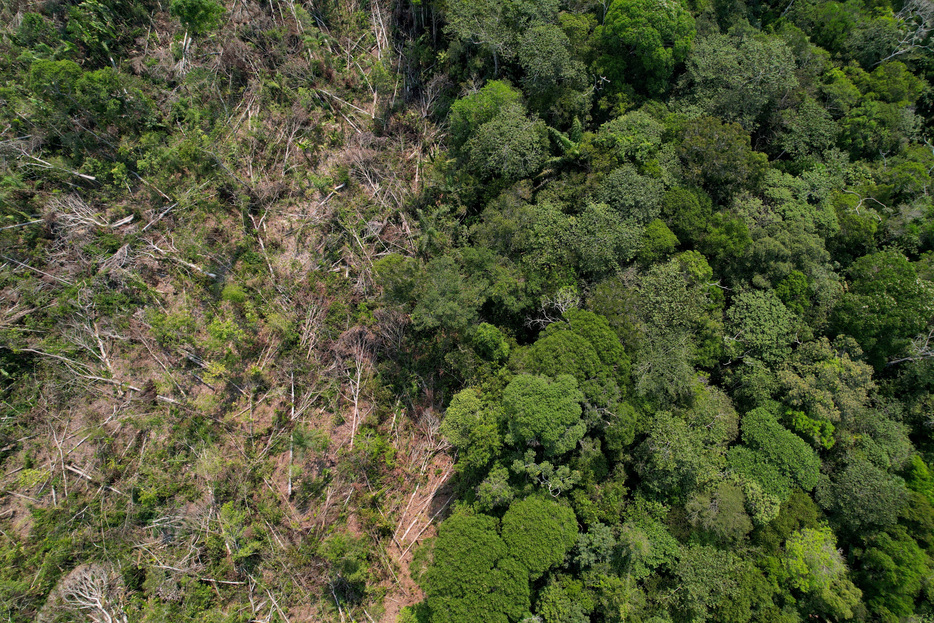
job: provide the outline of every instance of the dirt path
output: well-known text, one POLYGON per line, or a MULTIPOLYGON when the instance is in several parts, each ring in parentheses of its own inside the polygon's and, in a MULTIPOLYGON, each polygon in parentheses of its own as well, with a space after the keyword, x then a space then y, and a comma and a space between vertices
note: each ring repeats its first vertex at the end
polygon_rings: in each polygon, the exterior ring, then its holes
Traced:
POLYGON ((385 610, 380 623, 394 623, 401 609, 406 606, 414 605, 423 599, 424 595, 411 576, 410 569, 414 551, 418 545, 436 534, 436 526, 453 500, 453 461, 446 453, 438 453, 429 462, 425 471, 428 476, 426 482, 417 482, 422 479, 412 479, 417 484, 405 492, 405 506, 387 550, 396 569, 395 578, 385 598, 385 610))

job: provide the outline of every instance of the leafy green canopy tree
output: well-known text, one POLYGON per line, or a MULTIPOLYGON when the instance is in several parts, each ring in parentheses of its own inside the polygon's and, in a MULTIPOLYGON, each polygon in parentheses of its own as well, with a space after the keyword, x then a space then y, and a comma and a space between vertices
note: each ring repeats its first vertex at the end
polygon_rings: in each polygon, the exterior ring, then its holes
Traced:
POLYGON ((597 37, 602 40, 606 55, 599 61, 610 79, 622 83, 628 78, 635 84, 643 85, 648 94, 658 94, 665 90, 676 66, 686 59, 696 32, 693 16, 676 0, 614 0, 606 14, 604 25, 597 30, 597 37))
POLYGON ((719 550, 711 546, 693 544, 682 548, 680 558, 675 568, 675 573, 678 580, 678 589, 674 602, 676 608, 682 616, 682 620, 701 622, 709 620, 716 620, 715 611, 723 604, 727 603, 736 596, 738 589, 738 575, 741 569, 741 559, 732 552, 719 550))
POLYGON ((875 389, 871 366, 859 360, 862 351, 854 344, 855 352, 851 354, 833 347, 826 338, 802 344, 777 373, 783 402, 796 409, 803 409, 810 418, 836 424, 843 423, 855 429, 864 411, 868 408, 869 396, 875 389))
POLYGON ((568 373, 576 378, 584 395, 591 406, 612 409, 623 396, 629 380, 630 362, 618 338, 605 318, 589 311, 579 310, 570 310, 564 313, 564 321, 555 322, 548 326, 543 334, 529 349, 524 362, 530 372, 553 377, 568 373))
POLYGON ((451 0, 447 3, 445 15, 448 22, 446 30, 462 42, 475 45, 492 55, 494 63, 494 76, 499 74, 500 59, 511 60, 517 53, 521 37, 532 26, 544 23, 553 23, 557 17, 559 2, 555 0, 451 0))
POLYGON ((519 561, 527 570, 531 581, 539 578, 549 569, 561 563, 578 538, 578 527, 574 512, 570 507, 557 501, 539 496, 530 496, 520 501, 514 502, 503 517, 502 524, 502 537, 508 548, 509 555, 519 561))
POLYGON ((761 361, 770 364, 779 363, 792 353, 790 346, 794 337, 795 317, 778 298, 772 290, 764 291, 747 291, 740 294, 727 312, 727 332, 732 335, 727 340, 727 350, 732 357, 761 361))
POLYGON ((465 150, 471 170, 476 172, 481 179, 502 178, 506 180, 518 180, 533 176, 542 166, 548 153, 548 136, 546 124, 540 119, 527 116, 524 108, 516 103, 505 106, 498 114, 489 121, 480 126, 465 144, 465 150))
POLYGON ((529 575, 526 567, 514 558, 508 556, 508 547, 498 533, 498 519, 489 516, 456 513, 441 524, 434 548, 434 560, 426 575, 425 588, 431 623, 506 623, 519 620, 530 607, 529 575))
POLYGON ((900 511, 905 505, 908 495, 903 479, 888 473, 865 459, 856 459, 833 478, 831 483, 818 489, 818 500, 844 528, 855 534, 874 528, 885 528, 895 524, 900 511))
POLYGON ((540 95, 563 86, 575 89, 579 89, 585 86, 586 79, 585 68, 581 62, 572 58, 570 50, 570 40, 560 27, 552 24, 540 24, 529 29, 521 39, 518 52, 519 60, 525 74, 523 82, 528 92, 540 95))
POLYGON ((572 228, 570 233, 569 246, 575 252, 579 269, 583 274, 599 276, 615 273, 636 255, 644 228, 634 219, 620 218, 620 212, 602 203, 589 203, 581 214, 572 220, 572 228))
POLYGON ((454 395, 444 417, 440 430, 445 439, 461 453, 458 462, 459 466, 478 469, 484 467, 498 456, 502 443, 496 413, 483 404, 477 389, 469 388, 454 395))
POLYGON ((751 190, 757 186, 767 167, 766 155, 752 150, 749 135, 738 123, 725 123, 714 117, 701 117, 685 123, 682 133, 682 139, 678 152, 684 167, 685 180, 704 189, 718 202, 724 202, 740 190, 751 190))
POLYGON ((787 500, 793 482, 808 492, 818 484, 820 462, 813 449, 802 439, 782 426, 773 415, 763 408, 757 408, 744 415, 741 424, 743 445, 732 448, 729 454, 729 463, 732 470, 744 477, 757 482, 765 492, 787 500))
POLYGON ((457 100, 452 104, 449 114, 450 138, 451 144, 456 148, 461 148, 480 126, 496 117, 502 109, 511 104, 517 104, 521 102, 521 93, 516 89, 501 81, 491 80, 478 91, 457 100))
POLYGON ((791 51, 779 37, 764 35, 739 39, 715 34, 698 40, 688 61, 685 80, 690 86, 689 102, 722 119, 737 122, 750 131, 755 130, 764 114, 773 109, 797 87, 795 60, 791 51))
POLYGON ((787 539, 782 560, 785 581, 793 588, 805 594, 814 606, 837 619, 849 619, 853 617, 853 609, 860 603, 861 591, 847 578, 847 570, 842 554, 836 547, 836 539, 832 531, 825 526, 815 529, 807 528, 797 531, 787 539))
POLYGON ((832 315, 832 327, 839 332, 852 336, 860 343, 876 370, 881 371, 888 360, 903 352, 913 338, 926 328, 934 317, 934 289, 929 282, 919 279, 915 268, 904 255, 894 249, 862 257, 849 268, 850 286, 832 315))
POLYGON ((560 375, 553 382, 544 377, 523 374, 514 378, 505 389, 503 396, 503 406, 509 429, 516 443, 521 445, 532 444, 541 446, 546 456, 561 455, 573 449, 583 436, 586 428, 581 418, 584 396, 579 389, 576 379, 569 375, 560 375))
POLYGON ((909 617, 916 613, 916 601, 927 587, 928 596, 931 592, 928 586, 932 571, 930 558, 902 526, 897 526, 893 530, 874 535, 868 539, 867 547, 860 555, 860 569, 858 577, 865 593, 867 606, 882 621, 895 621, 909 617))
POLYGON ((171 14, 179 19, 188 32, 193 35, 199 35, 217 26, 224 11, 223 7, 213 0, 172 0, 170 7, 171 14))

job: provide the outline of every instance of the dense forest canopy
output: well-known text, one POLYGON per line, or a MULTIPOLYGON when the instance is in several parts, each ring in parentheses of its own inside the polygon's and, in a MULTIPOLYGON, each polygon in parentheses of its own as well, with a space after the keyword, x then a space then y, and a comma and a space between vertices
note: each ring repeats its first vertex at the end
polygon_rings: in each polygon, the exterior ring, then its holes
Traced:
POLYGON ((0 618, 11 621, 206 622, 382 621, 467 623, 927 621, 934 611, 934 1, 906 0, 5 0, 0 3, 0 564, 0 618))

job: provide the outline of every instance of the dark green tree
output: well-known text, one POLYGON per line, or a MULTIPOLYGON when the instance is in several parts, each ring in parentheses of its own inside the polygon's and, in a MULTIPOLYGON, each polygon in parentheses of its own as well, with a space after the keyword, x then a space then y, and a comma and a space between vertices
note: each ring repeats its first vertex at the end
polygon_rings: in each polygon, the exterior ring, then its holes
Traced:
POLYGON ((765 155, 752 150, 748 133, 739 124, 725 123, 715 117, 701 117, 685 123, 678 152, 684 167, 684 173, 687 181, 706 190, 715 200, 724 201, 741 190, 750 190, 756 187, 764 173, 767 160, 765 155))
POLYGON ((601 59, 601 66, 613 80, 632 80, 649 93, 654 95, 665 90, 676 66, 686 59, 696 32, 694 20, 689 11, 676 0, 614 0, 606 14, 603 26, 597 31, 607 55, 601 59))
POLYGON ((860 343, 869 361, 878 371, 883 369, 887 361, 905 352, 911 339, 926 329, 934 315, 934 293, 929 282, 919 279, 915 268, 906 257, 897 251, 884 251, 859 258, 848 270, 850 286, 832 315, 833 330, 852 336, 860 343))

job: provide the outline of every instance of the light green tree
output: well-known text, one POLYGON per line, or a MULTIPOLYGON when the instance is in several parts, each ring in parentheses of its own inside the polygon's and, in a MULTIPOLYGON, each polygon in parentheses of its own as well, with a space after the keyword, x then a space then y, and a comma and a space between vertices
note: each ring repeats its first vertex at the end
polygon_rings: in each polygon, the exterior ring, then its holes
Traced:
POLYGON ((853 616, 853 609, 862 597, 861 592, 847 577, 847 570, 842 554, 837 548, 835 537, 829 528, 823 527, 817 529, 807 528, 797 531, 789 537, 785 544, 782 562, 788 583, 795 589, 813 598, 829 614, 837 618, 848 619, 853 616))

